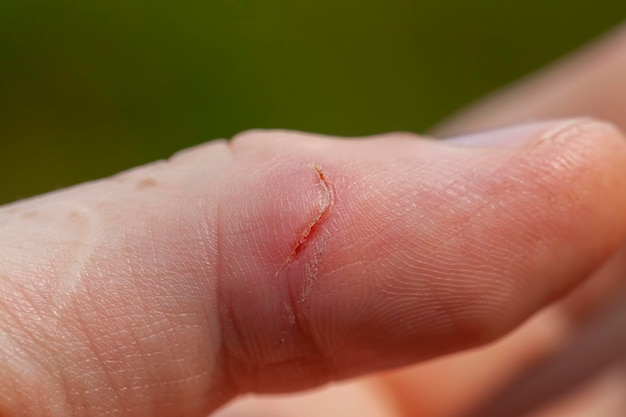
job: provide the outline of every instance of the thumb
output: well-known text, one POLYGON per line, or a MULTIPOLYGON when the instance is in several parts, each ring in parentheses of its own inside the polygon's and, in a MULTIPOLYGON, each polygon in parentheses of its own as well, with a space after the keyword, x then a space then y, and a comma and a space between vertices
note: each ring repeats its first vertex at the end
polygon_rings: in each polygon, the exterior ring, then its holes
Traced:
POLYGON ((289 391, 405 364, 485 343, 506 333, 530 315, 568 290, 606 258, 626 234, 626 145, 617 130, 600 122, 578 120, 532 125, 440 142, 400 134, 359 140, 344 140, 287 132, 249 132, 229 142, 218 142, 109 179, 0 208, 0 379, 0 408, 11 415, 204 416, 237 393, 289 391))

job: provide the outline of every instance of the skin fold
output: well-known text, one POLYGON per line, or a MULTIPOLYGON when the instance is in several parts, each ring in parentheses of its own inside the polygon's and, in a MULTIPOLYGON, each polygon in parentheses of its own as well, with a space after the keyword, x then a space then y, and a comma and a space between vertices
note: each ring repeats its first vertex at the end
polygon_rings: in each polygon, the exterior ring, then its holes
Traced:
MULTIPOLYGON (((615 125, 588 119, 523 123, 530 117, 519 103, 532 103, 538 90, 554 108, 533 108, 533 119, 561 117, 560 102, 573 106, 574 97, 558 99, 566 88, 531 88, 545 78, 588 80, 576 91, 609 91, 596 83, 610 83, 616 62, 626 68, 624 34, 619 32, 593 52, 576 57, 523 86, 494 99, 503 110, 487 122, 488 103, 458 119, 448 132, 520 123, 524 125, 444 142, 402 133, 352 140, 283 131, 255 131, 179 153, 171 158, 106 179, 0 208, 0 364, 0 409, 3 415, 205 416, 235 397, 254 392, 286 393, 403 366, 496 341, 580 284, 582 288, 529 322, 500 344, 412 369, 280 402, 250 399, 216 413, 223 416, 305 416, 308 408, 312 415, 400 415, 451 416, 486 396, 498 383, 557 344, 617 286, 622 258, 611 258, 626 238, 626 141, 618 128, 626 119, 617 120, 597 94, 598 107, 563 108, 562 116, 586 114, 610 119, 615 125), (581 283, 598 269, 600 285, 581 283), (596 66, 583 65, 592 56, 596 66)), ((610 89, 609 102, 626 102, 625 90, 610 89)))

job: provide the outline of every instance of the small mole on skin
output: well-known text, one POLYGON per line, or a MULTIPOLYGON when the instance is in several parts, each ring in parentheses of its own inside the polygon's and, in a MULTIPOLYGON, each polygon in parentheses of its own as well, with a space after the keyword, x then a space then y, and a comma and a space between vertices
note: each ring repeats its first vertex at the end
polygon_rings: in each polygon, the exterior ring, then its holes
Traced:
POLYGON ((141 190, 147 188, 153 187, 157 185, 157 181, 151 178, 146 178, 138 182, 136 186, 137 190, 141 190))
POLYGON ((38 214, 38 212, 36 211, 29 211, 22 214, 23 219, 24 218, 32 218, 37 216, 38 214))

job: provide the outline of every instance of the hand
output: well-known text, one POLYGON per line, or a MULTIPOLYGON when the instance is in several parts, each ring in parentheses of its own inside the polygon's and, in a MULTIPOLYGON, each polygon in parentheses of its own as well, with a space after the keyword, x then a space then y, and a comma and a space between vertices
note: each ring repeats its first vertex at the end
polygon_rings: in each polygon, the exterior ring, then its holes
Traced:
MULTIPOLYGON (((344 140, 287 132, 248 132, 229 142, 216 142, 111 178, 0 208, 0 300, 0 415, 204 416, 234 397, 250 392, 289 392, 421 361, 495 341, 584 280, 613 254, 626 237, 626 142, 619 131, 606 123, 578 119, 527 124, 438 142, 402 133, 357 140, 344 140)), ((288 402, 239 403, 222 415, 326 415, 393 416, 411 413, 440 417, 457 413, 494 388, 495 384, 565 336, 575 319, 595 310, 607 292, 615 291, 624 269, 614 257, 594 279, 500 345, 475 353, 429 364, 407 373, 389 375, 288 402)), ((559 68, 515 92, 510 92, 450 125, 448 132, 510 124, 529 119, 589 114, 626 124, 616 109, 626 101, 626 92, 617 81, 626 67, 625 34, 619 34, 600 49, 559 68)))

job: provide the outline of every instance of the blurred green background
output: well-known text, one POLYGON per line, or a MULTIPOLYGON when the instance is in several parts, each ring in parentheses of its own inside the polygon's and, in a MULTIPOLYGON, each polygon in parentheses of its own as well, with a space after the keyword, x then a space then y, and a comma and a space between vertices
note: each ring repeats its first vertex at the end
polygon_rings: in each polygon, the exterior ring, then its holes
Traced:
POLYGON ((482 95, 569 52, 620 22, 626 10, 624 0, 588 2, 579 1, 427 0, 210 0, 206 1, 118 0, 1 0, 0 11, 0 203, 111 174, 131 166, 166 157, 181 148, 251 128, 287 128, 341 135, 360 135, 392 130, 424 131, 446 115, 482 95))

